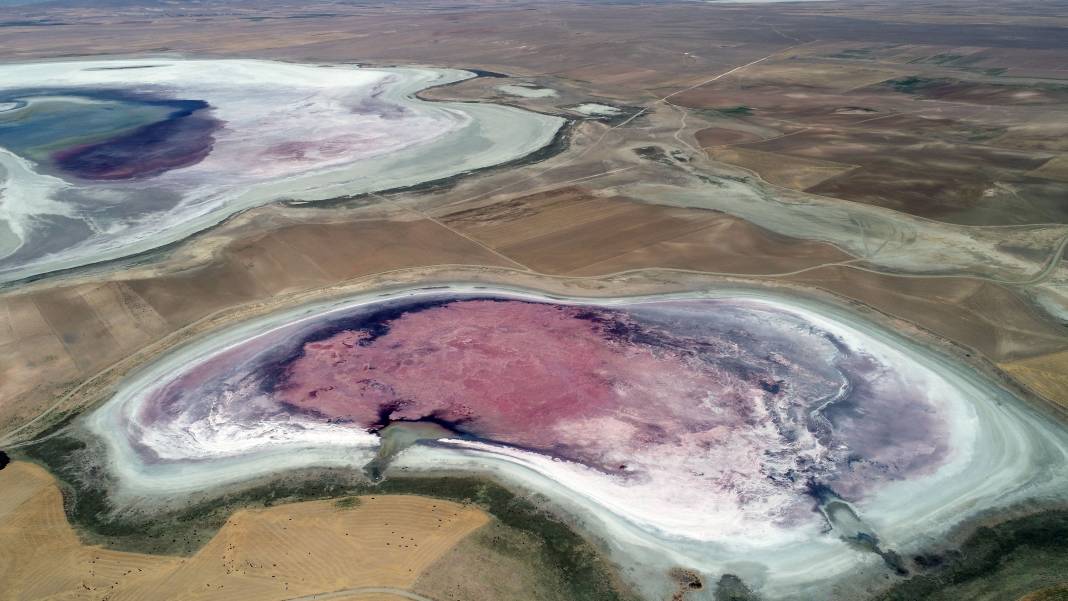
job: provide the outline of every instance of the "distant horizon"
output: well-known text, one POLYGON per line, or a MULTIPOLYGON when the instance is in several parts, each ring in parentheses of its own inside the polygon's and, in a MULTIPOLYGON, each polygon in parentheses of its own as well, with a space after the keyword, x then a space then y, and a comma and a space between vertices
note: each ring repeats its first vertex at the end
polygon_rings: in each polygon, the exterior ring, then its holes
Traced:
POLYGON ((1068 601, 1068 152, 1068 0, 0 0, 0 534, 2 597, 307 601, 330 598, 426 601, 937 601, 969 599, 1068 601))

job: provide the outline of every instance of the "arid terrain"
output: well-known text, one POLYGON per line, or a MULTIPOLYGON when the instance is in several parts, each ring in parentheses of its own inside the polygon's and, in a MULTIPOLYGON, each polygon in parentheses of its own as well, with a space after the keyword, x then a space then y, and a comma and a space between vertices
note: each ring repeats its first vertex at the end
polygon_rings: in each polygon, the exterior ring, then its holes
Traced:
MULTIPOLYGON (((570 3, 529 1, 430 2, 406 3, 169 2, 55 3, 0 8, 0 62, 111 57, 255 58, 314 64, 411 65, 475 70, 481 76, 419 92, 421 99, 504 104, 569 120, 551 145, 523 159, 427 184, 311 203, 280 201, 240 212, 208 230, 144 254, 5 284, 0 290, 0 449, 16 460, 0 472, 0 577, 6 598, 179 598, 488 600, 566 598, 576 590, 534 529, 518 529, 480 502, 417 496, 294 494, 285 505, 238 507, 217 532, 207 525, 195 544, 154 554, 126 550, 71 515, 78 486, 59 474, 64 498, 34 440, 60 440, 84 412, 103 403, 122 379, 181 343, 252 317, 357 292, 454 282, 525 286, 552 293, 605 297, 749 284, 832 300, 933 347, 999 383, 1049 420, 1068 420, 1068 74, 1068 3, 912 1, 570 3), (471 578, 471 571, 516 577, 471 578)), ((1055 540, 1033 544, 998 532, 986 548, 971 523, 956 530, 930 567, 864 590, 847 588, 838 598, 935 599, 1057 599, 1064 592, 1068 548, 1055 540), (1006 560, 992 560, 981 552, 996 547, 1006 560)), ((757 599, 744 583, 677 576, 677 599, 757 599)), ((1035 518, 1052 534, 1068 528, 1064 515, 1052 519, 1036 505, 982 518, 991 529, 1035 518)), ((626 599, 631 592, 610 578, 613 589, 626 599)))

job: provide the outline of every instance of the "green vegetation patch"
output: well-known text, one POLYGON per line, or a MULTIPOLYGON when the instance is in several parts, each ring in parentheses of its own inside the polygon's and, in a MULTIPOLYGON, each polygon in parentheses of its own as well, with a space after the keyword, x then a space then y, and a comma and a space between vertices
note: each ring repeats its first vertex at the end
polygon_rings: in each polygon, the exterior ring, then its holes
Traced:
POLYGON ((634 153, 641 158, 647 160, 657 162, 668 165, 673 165, 673 162, 666 152, 661 148, 657 146, 646 146, 633 149, 634 153))
POLYGON ((883 82, 883 85, 889 86, 896 91, 903 93, 915 93, 921 90, 943 84, 948 80, 926 78, 915 76, 909 76, 901 79, 894 79, 883 82))
POLYGON ((872 48, 845 48, 836 53, 828 55, 829 58, 845 59, 850 60, 872 60, 875 58, 872 48))
POLYGON ((358 507, 362 504, 361 498, 354 496, 347 496, 336 500, 334 504, 337 509, 350 509, 358 507))
POLYGON ((743 105, 738 106, 690 109, 694 112, 708 119, 722 119, 726 118, 735 119, 751 116, 755 113, 756 109, 743 105))
POLYGON ((741 579, 732 574, 724 574, 720 579, 717 586, 715 594, 715 601, 759 601, 759 597, 750 590, 741 579))
POLYGON ((966 55, 947 53, 941 53, 935 55, 914 59, 908 62, 911 64, 923 64, 946 65, 950 65, 961 61, 966 58, 966 55))
POLYGON ((1068 569, 1068 511, 1050 511, 978 529, 959 550, 936 563, 925 557, 913 558, 919 564, 942 563, 928 574, 916 576, 897 585, 879 597, 880 601, 948 601, 962 599, 1016 599, 1028 593, 1064 582, 1068 569))
POLYGON ((736 116, 751 116, 755 110, 750 107, 742 105, 737 106, 713 109, 718 113, 722 115, 738 117, 736 116))

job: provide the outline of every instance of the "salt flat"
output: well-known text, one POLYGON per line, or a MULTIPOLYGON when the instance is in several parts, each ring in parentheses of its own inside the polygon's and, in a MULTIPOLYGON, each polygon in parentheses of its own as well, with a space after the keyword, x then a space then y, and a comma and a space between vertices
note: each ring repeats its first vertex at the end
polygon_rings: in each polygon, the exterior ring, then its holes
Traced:
POLYGON ((457 285, 360 296, 283 312, 228 328, 178 348, 121 383, 115 396, 86 419, 88 429, 105 442, 117 506, 152 499, 163 504, 259 476, 310 466, 361 469, 379 452, 379 431, 390 424, 429 421, 447 428, 438 441, 403 449, 385 474, 470 472, 491 475, 547 496, 609 544, 614 558, 633 570, 648 571, 647 594, 663 592, 665 583, 653 575, 679 565, 705 573, 737 573, 769 599, 827 594, 842 578, 875 579, 886 569, 879 557, 856 544, 867 539, 877 552, 918 550, 981 512, 1028 500, 1054 501, 1068 478, 1068 433, 971 369, 838 307, 745 289, 588 301, 520 290, 457 285), (566 392, 538 380, 566 347, 581 355, 566 392), (854 521, 829 517, 814 507, 847 507, 854 521), (615 373, 611 366, 617 356, 641 369, 615 373), (445 379, 437 383, 417 371, 423 366, 445 379), (379 338, 389 353, 374 358, 379 338), (479 382, 486 377, 496 382, 488 391, 479 382), (509 344, 512 334, 530 344, 509 344), (438 327, 433 315, 446 310, 438 327), (421 385, 436 391, 423 397, 421 385))

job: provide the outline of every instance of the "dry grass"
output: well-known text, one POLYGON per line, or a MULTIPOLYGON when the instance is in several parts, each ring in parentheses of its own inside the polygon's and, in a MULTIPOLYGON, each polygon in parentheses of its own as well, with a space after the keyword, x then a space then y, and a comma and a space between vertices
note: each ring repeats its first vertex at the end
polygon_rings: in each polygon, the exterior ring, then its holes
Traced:
POLYGON ((1012 290, 993 283, 957 278, 928 278, 918 279, 877 274, 840 267, 827 267, 787 278, 791 281, 820 288, 858 301, 885 313, 916 324, 939 336, 971 348, 995 362, 1001 363, 1064 350, 1065 342, 1063 334, 1055 329, 1012 290))
MULTIPOLYGON (((408 590, 421 573, 472 532, 490 521, 480 509, 417 496, 363 497, 357 506, 340 510, 333 501, 305 502, 235 513, 211 541, 194 556, 186 558, 156 556, 113 551, 82 544, 64 517, 61 495, 51 476, 39 466, 15 461, 0 473, 0 546, 5 552, 0 557, 0 599, 109 599, 115 601, 141 599, 210 599, 270 601, 362 587, 384 587, 408 590)), ((398 597, 377 593, 338 598, 384 601, 398 597)))
POLYGON ((708 211, 651 205, 619 197, 598 197, 580 188, 567 188, 525 196, 489 206, 456 206, 440 220, 537 271, 549 274, 594 276, 647 267, 661 267, 719 272, 764 273, 783 272, 851 258, 832 247, 823 243, 792 240, 774 236, 739 219, 708 211))
POLYGON ((1064 182, 1068 182, 1068 156, 1062 155, 1053 158, 1037 169, 1030 172, 1030 174, 1039 177, 1064 182))
POLYGON ((878 68, 841 63, 809 63, 803 64, 784 63, 771 65, 763 65, 747 70, 744 77, 748 81, 780 83, 810 87, 821 87, 837 90, 847 90, 877 83, 896 77, 901 72, 894 69, 878 68))
POLYGON ((709 150, 708 154, 715 160, 743 167, 759 174, 762 179, 776 185, 797 190, 805 190, 831 178, 851 170, 857 166, 843 163, 737 148, 709 150))
POLYGON ((156 557, 112 551, 83 545, 71 528, 63 512, 62 497, 52 477, 43 469, 30 464, 15 462, 0 472, 0 527, 0 547, 5 551, 0 557, 0 579, 3 583, 0 599, 9 600, 86 598, 101 599, 124 587, 136 587, 152 583, 162 574, 179 569, 184 561, 179 558, 156 557))
POLYGON ((713 147, 728 146, 736 144, 749 143, 760 141, 760 136, 753 132, 723 127, 710 127, 699 130, 694 133, 695 138, 700 146, 707 149, 713 147))
POLYGON ((1068 601, 1068 582, 1051 587, 1030 593, 1019 599, 1018 601, 1068 601))
POLYGON ((1016 361, 1001 363, 1000 367, 1026 386, 1047 399, 1056 403, 1062 407, 1068 410, 1068 351, 1062 351, 1016 361))
POLYGON ((378 592, 371 592, 367 593, 362 593, 348 594, 336 596, 324 597, 324 601, 328 599, 331 601, 410 601, 409 598, 394 594, 378 592))

